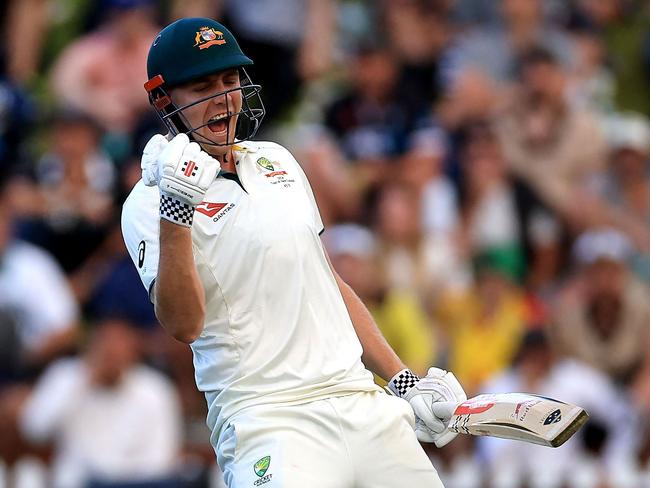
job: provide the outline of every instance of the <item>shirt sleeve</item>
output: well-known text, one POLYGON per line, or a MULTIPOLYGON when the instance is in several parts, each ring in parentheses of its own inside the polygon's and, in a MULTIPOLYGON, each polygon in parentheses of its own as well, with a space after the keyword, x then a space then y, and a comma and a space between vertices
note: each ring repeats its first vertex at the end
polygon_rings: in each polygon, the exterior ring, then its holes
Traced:
POLYGON ((158 273, 159 250, 159 206, 158 189, 154 187, 147 187, 140 181, 134 188, 124 204, 121 219, 122 235, 129 254, 147 291, 151 297, 151 287, 158 273))
POLYGON ((315 228, 320 236, 324 231, 324 226, 317 203, 312 190, 311 185, 304 171, 292 154, 291 159, 294 163, 302 186, 306 193, 310 202, 312 211, 314 228, 315 228))

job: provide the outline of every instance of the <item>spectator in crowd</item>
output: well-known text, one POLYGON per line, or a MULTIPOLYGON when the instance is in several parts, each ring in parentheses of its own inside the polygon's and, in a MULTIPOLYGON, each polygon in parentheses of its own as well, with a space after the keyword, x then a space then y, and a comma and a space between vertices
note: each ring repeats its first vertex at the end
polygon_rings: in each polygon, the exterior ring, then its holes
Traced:
POLYGON ((443 326, 448 338, 448 369, 454 373, 462 383, 470 396, 479 392, 478 387, 490 377, 507 368, 513 359, 520 339, 528 324, 528 312, 526 303, 522 294, 515 284, 518 263, 512 259, 512 254, 499 249, 485 251, 473 258, 476 281, 476 285, 464 293, 451 293, 441 298, 436 308, 436 316, 443 326))
POLYGON ((478 28, 471 30, 465 35, 461 34, 447 52, 442 74, 447 84, 453 84, 465 72, 479 72, 488 79, 501 83, 514 80, 516 74, 518 60, 520 56, 535 46, 542 45, 565 67, 570 67, 574 61, 574 46, 568 35, 545 20, 543 7, 544 0, 500 0, 502 25, 498 27, 478 28))
POLYGON ((460 160, 463 225, 463 245, 467 257, 487 249, 498 249, 511 256, 515 278, 524 284, 534 294, 544 290, 542 285, 548 284, 555 275, 560 263, 561 230, 558 221, 527 184, 509 172, 502 145, 493 121, 484 120, 466 124, 459 133, 458 143, 460 160))
POLYGON ((637 399, 647 405, 648 401, 641 398, 642 387, 647 389, 650 378, 650 305, 648 299, 650 292, 630 271, 627 262, 633 252, 630 242, 621 232, 609 229, 599 229, 584 233, 575 242, 573 252, 575 262, 578 267, 577 277, 565 286, 557 306, 552 328, 554 340, 558 350, 565 355, 579 360, 607 374, 612 380, 632 388, 638 388, 637 399))
POLYGON ((166 378, 156 371, 138 363, 139 353, 138 337, 130 324, 117 320, 106 320, 93 331, 86 351, 83 357, 58 361, 47 370, 25 402, 20 415, 20 424, 25 437, 34 442, 54 441, 55 446, 53 486, 63 488, 98 486, 107 488, 121 486, 126 482, 139 482, 139 486, 180 486, 171 484, 163 485, 162 481, 171 478, 179 463, 181 443, 181 422, 176 392, 166 378))
POLYGON ((611 138, 610 147, 609 172, 603 175, 601 190, 604 198, 623 214, 632 215, 646 226, 650 226, 650 168, 649 164, 650 148, 650 125, 645 117, 639 114, 629 113, 624 113, 614 119, 609 133, 611 138))
POLYGON ((451 2, 441 2, 434 0, 395 0, 381 2, 383 30, 375 35, 387 37, 392 51, 396 56, 400 67, 398 81, 400 102, 407 110, 409 120, 415 120, 429 116, 429 107, 440 97, 439 74, 440 57, 451 36, 451 26, 447 20, 451 2))
POLYGON ((32 383, 49 362, 75 349, 78 328, 79 310, 71 290, 61 269, 52 257, 42 250, 13 237, 13 208, 6 178, 1 178, 0 183, 0 458, 10 470, 26 451, 18 433, 12 412, 29 390, 32 383))
POLYGON ((84 285, 89 286, 87 312, 93 317, 105 317, 115 315, 126 318, 135 326, 147 330, 159 327, 154 314, 153 307, 145 290, 134 286, 138 282, 134 279, 137 275, 124 247, 120 246, 121 251, 115 258, 104 264, 105 272, 94 270, 100 276, 90 277, 84 285))
POLYGON ((24 223, 21 227, 21 233, 28 240, 49 250, 57 259, 67 272, 72 272, 83 263, 104 239, 113 217, 114 210, 112 193, 116 176, 113 164, 100 147, 101 130, 93 120, 80 112, 64 110, 55 114, 49 128, 49 149, 38 161, 34 169, 35 185, 24 181, 18 204, 20 216, 24 223))
POLYGON ((542 329, 534 329, 525 334, 518 349, 517 360, 511 368, 490 378, 481 388, 482 392, 490 393, 511 392, 530 392, 580 405, 588 411, 591 417, 590 424, 578 435, 566 442, 561 448, 556 450, 530 444, 487 437, 478 439, 478 456, 488 467, 490 487, 497 488, 516 486, 527 486, 535 488, 621 487, 615 481, 621 459, 631 456, 635 440, 635 418, 624 396, 616 389, 607 376, 579 361, 557 359, 542 329), (607 462, 599 464, 594 454, 607 462))
POLYGON ((622 482, 618 485, 624 488, 632 488, 644 485, 650 477, 650 425, 646 418, 641 431, 641 441, 638 448, 634 454, 627 459, 623 460, 623 464, 620 469, 621 475, 619 478, 622 482))
POLYGON ((420 214, 421 210, 419 195, 413 192, 410 187, 402 183, 394 182, 383 187, 379 193, 373 213, 375 221, 373 230, 379 241, 379 254, 385 270, 388 286, 397 290, 406 291, 419 297, 421 303, 429 307, 439 278, 435 273, 439 267, 434 253, 437 248, 429 245, 422 231, 420 214))
POLYGON ((2 60, 0 60, 0 171, 5 172, 18 170, 24 161, 24 143, 33 126, 35 115, 35 108, 29 96, 4 76, 2 70, 2 60))
MULTIPOLYGON (((625 229, 633 230, 630 235, 635 236, 647 232, 650 227, 650 128, 647 118, 639 114, 627 112, 612 118, 609 131, 611 149, 608 171, 602 174, 597 182, 601 196, 612 209, 612 213, 618 222, 625 224, 625 229)), ((641 246, 631 262, 632 269, 645 281, 650 283, 650 247, 641 246)))
POLYGON ((152 0, 102 0, 106 19, 99 29, 81 37, 65 48, 59 57, 51 73, 52 90, 61 104, 70 106, 91 116, 107 131, 118 134, 125 134, 134 129, 139 119, 149 106, 147 95, 142 86, 147 77, 145 68, 148 49, 158 29, 152 0))
POLYGON ((604 171, 607 153, 606 140, 594 114, 581 109, 572 108, 565 100, 566 76, 549 52, 538 48, 528 52, 521 60, 521 86, 502 115, 496 119, 498 132, 510 171, 519 180, 540 200, 555 212, 560 222, 567 224, 574 232, 595 225, 607 225, 619 228, 631 236, 636 246, 644 250, 650 249, 650 230, 632 216, 619 212, 600 197, 594 187, 599 174, 604 171))
POLYGON ((478 25, 494 27, 499 25, 501 21, 499 9, 499 2, 484 2, 480 0, 457 0, 452 2, 452 19, 456 25, 463 29, 475 27, 478 25))
POLYGON ((521 57, 520 85, 503 114, 497 118, 497 130, 510 171, 525 183, 562 217, 568 219, 575 225, 585 225, 585 219, 597 218, 575 204, 581 193, 585 195, 583 201, 590 197, 587 187, 596 172, 603 171, 606 155, 606 142, 593 113, 571 107, 566 101, 566 73, 551 52, 541 48, 533 48, 521 57))
POLYGON ((500 142, 489 123, 476 123, 466 127, 462 153, 463 207, 463 231, 468 256, 479 254, 485 251, 498 249, 504 253, 510 255, 513 263, 521 263, 513 270, 516 281, 522 277, 523 267, 522 230, 520 226, 515 192, 510 180, 502 154, 500 142))
POLYGON ((44 33, 48 25, 48 0, 9 0, 0 6, 0 29, 3 33, 5 42, 0 47, 0 58, 6 58, 6 66, 7 78, 17 85, 25 85, 36 74, 42 47, 45 41, 44 33))
POLYGON ((504 97, 504 90, 499 90, 496 84, 479 71, 474 69, 468 69, 459 74, 454 83, 447 87, 440 101, 435 107, 435 115, 440 124, 449 134, 453 142, 460 136, 465 126, 488 119, 501 104, 504 97))
POLYGON ((464 263, 465 258, 460 241, 461 224, 458 193, 453 183, 444 172, 444 164, 447 142, 442 130, 435 127, 425 127, 415 131, 409 135, 406 152, 399 158, 399 171, 395 179, 405 185, 407 189, 419 199, 420 230, 424 240, 427 274, 429 279, 429 283, 422 283, 424 292, 428 293, 427 301, 435 301, 437 295, 450 288, 464 288, 471 282, 470 271, 464 263))
POLYGON ((577 13, 586 17, 586 21, 592 23, 599 31, 610 60, 609 64, 613 72, 615 80, 615 105, 620 110, 631 110, 640 112, 650 117, 650 102, 647 96, 647 87, 650 80, 650 37, 648 33, 650 29, 650 6, 643 0, 580 0, 577 4, 577 13))
POLYGON ((0 311, 4 340, 0 341, 1 355, 8 360, 0 365, 0 401, 2 397, 2 384, 8 381, 29 380, 54 358, 74 349, 79 317, 78 307, 65 276, 59 266, 50 255, 38 248, 15 238, 13 234, 14 217, 8 184, 6 180, 0 182, 0 311))
POLYGON ((592 25, 586 22, 578 25, 570 31, 575 45, 575 64, 568 78, 567 97, 571 105, 579 107, 596 112, 602 117, 609 115, 614 109, 614 99, 616 84, 611 68, 608 64, 605 47, 597 29, 592 25))
POLYGON ((392 164, 394 157, 402 151, 409 124, 408 114, 395 95, 400 90, 397 84, 399 67, 395 58, 388 48, 367 45, 360 48, 349 64, 351 72, 350 88, 343 95, 326 108, 325 121, 328 128, 337 136, 347 158, 354 162, 360 173, 359 177, 373 189, 392 178, 396 165, 392 164))
POLYGON ((383 335, 396 352, 411 366, 416 374, 425 374, 430 365, 435 363, 435 348, 434 331, 426 312, 415 295, 406 290, 397 290, 388 286, 381 273, 377 257, 377 245, 374 237, 368 229, 352 224, 343 224, 329 228, 324 235, 324 242, 334 267, 365 303, 379 327, 383 335))
POLYGON ((331 67, 336 22, 337 2, 330 0, 221 0, 226 21, 238 34, 238 38, 241 49, 257 62, 250 69, 252 78, 265 88, 262 97, 266 110, 267 121, 274 121, 295 102, 302 83, 325 73, 331 67))
MULTIPOLYGON (((22 88, 13 75, 11 65, 14 53, 3 44, 0 48, 0 173, 5 174, 16 169, 21 161, 24 142, 33 126, 35 115, 35 107, 30 95, 27 91, 22 88)), ((31 0, 27 2, 13 1, 9 6, 5 1, 0 8, 0 35, 5 34, 5 37, 10 37, 9 33, 5 31, 10 29, 10 22, 17 11, 22 10, 24 5, 32 4, 31 0)), ((35 0, 36 4, 42 0, 35 0)))
POLYGON ((444 172, 444 164, 447 143, 444 131, 434 126, 429 126, 417 130, 409 134, 406 150, 399 160, 400 169, 397 179, 407 185, 422 198, 422 224, 424 232, 451 235, 457 230, 459 220, 458 209, 458 197, 457 192, 453 184, 444 172))

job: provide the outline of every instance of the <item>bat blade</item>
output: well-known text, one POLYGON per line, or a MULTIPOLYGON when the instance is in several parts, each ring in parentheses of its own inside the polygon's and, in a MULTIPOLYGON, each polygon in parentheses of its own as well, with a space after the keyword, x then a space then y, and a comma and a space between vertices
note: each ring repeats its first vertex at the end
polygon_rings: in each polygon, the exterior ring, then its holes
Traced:
POLYGON ((484 394, 471 398, 457 406, 450 420, 449 429, 454 432, 479 436, 484 435, 527 442, 552 447, 560 446, 576 433, 586 422, 589 416, 583 408, 557 400, 537 395, 521 393, 503 393, 501 394, 484 394))

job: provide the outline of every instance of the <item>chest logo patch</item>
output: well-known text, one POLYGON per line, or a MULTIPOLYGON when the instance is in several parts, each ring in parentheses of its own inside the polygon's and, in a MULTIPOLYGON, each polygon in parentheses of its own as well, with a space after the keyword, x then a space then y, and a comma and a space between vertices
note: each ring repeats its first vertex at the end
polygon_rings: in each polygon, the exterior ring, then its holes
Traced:
POLYGON ((209 217, 213 217, 220 211, 228 205, 228 203, 215 203, 211 202, 203 201, 196 206, 196 211, 205 215, 209 217))
POLYGON ((274 167, 272 163, 269 159, 264 157, 259 157, 261 158, 257 159, 257 164, 263 168, 269 171, 274 171, 274 167))
POLYGON ((271 177, 285 175, 288 173, 282 169, 280 163, 276 161, 272 162, 266 157, 261 157, 256 160, 259 167, 263 169, 258 171, 262 173, 267 177, 271 177))
POLYGON ((255 473, 258 477, 262 477, 267 471, 270 465, 271 458, 270 456, 266 456, 258 460, 254 465, 254 469, 255 473))

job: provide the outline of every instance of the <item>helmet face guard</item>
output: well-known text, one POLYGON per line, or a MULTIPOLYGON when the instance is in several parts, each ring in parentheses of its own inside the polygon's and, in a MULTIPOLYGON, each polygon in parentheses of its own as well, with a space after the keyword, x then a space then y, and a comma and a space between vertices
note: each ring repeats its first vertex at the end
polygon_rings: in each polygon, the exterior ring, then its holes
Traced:
POLYGON ((145 84, 145 88, 148 93, 150 102, 169 131, 173 136, 184 132, 192 140, 202 145, 221 146, 228 146, 238 141, 244 141, 255 137, 265 113, 264 106, 260 96, 261 86, 253 83, 243 67, 239 67, 240 81, 240 86, 213 94, 180 107, 175 105, 162 76, 158 75, 152 78, 145 84), (218 142, 197 132, 202 128, 208 126, 210 122, 196 127, 192 126, 183 112, 187 109, 203 103, 207 103, 218 97, 224 97, 227 116, 221 120, 226 122, 226 135, 225 142, 218 142), (229 94, 240 91, 242 102, 242 106, 238 112, 232 113, 230 109, 229 94), (234 135, 230 133, 230 120, 233 117, 238 117, 234 135))

